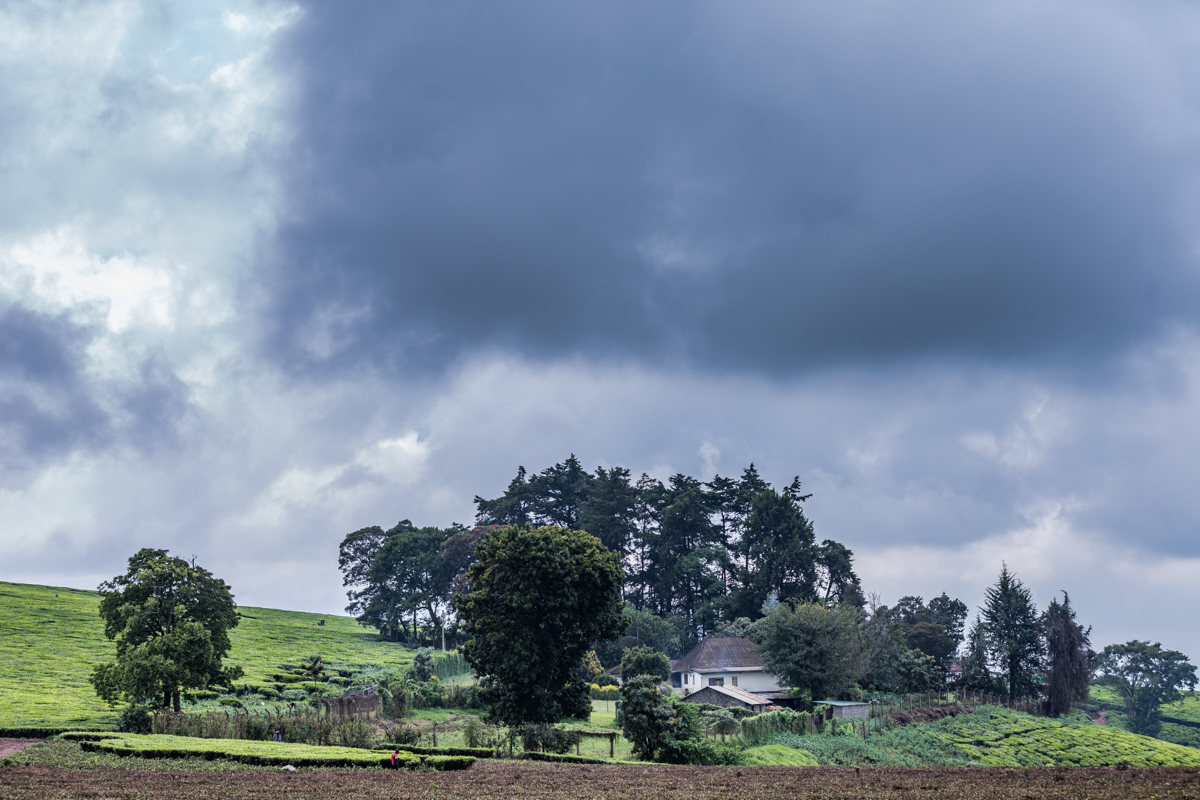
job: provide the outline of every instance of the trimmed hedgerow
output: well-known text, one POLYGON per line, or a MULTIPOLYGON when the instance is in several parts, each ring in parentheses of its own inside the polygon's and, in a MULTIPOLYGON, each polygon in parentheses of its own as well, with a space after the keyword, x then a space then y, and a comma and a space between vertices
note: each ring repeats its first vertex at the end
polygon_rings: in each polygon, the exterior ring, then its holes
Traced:
MULTIPOLYGON (((81 741, 83 749, 147 758, 187 758, 224 759, 252 765, 285 765, 317 767, 391 767, 391 755, 360 749, 245 740, 207 739, 161 735, 116 735, 96 741, 81 741)), ((423 765, 437 769, 466 769, 474 763, 475 758, 462 756, 421 756, 410 753, 400 753, 397 758, 399 766, 412 770, 423 765)))
POLYGON ((556 754, 533 751, 531 752, 526 752, 522 755, 522 759, 549 762, 583 764, 604 764, 611 763, 610 760, 563 754, 556 754))
POLYGON ((470 756, 476 758, 491 758, 495 757, 493 750, 486 748, 452 747, 425 747, 394 743, 383 743, 375 745, 372 749, 390 752, 394 750, 429 756, 451 755, 456 756, 470 756))

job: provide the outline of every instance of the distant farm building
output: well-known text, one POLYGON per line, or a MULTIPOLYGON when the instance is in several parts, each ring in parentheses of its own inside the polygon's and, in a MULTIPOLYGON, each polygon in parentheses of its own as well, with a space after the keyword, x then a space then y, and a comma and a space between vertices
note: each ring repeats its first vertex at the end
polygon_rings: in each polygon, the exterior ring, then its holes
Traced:
POLYGON ((870 703, 849 701, 821 700, 815 702, 814 705, 827 705, 829 709, 825 715, 826 719, 843 718, 869 718, 870 703))
POLYGON ((684 698, 684 702, 702 703, 725 707, 741 707, 757 713, 767 710, 772 701, 766 698, 732 686, 713 685, 704 687, 694 692, 690 693, 684 698))
POLYGON ((672 685, 687 697, 709 687, 723 687, 741 690, 767 703, 777 703, 787 698, 786 687, 781 686, 777 678, 766 672, 765 666, 758 654, 756 644, 746 637, 718 637, 703 640, 678 661, 672 664, 672 685))

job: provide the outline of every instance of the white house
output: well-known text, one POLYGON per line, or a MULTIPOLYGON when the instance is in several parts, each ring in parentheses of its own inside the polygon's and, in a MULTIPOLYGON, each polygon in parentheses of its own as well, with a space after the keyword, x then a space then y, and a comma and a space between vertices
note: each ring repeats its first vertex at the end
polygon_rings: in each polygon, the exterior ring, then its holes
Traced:
POLYGON ((786 692, 786 687, 781 686, 777 678, 767 673, 753 641, 742 637, 708 638, 699 643, 681 659, 672 665, 672 685, 688 695, 708 686, 722 686, 735 688, 771 699, 775 695, 786 692))

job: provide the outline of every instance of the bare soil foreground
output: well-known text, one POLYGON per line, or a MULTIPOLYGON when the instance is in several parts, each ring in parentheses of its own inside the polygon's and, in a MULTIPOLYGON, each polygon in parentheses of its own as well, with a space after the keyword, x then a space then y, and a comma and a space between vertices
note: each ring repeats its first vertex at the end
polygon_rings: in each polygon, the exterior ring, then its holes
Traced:
POLYGON ((45 740, 39 739, 30 739, 0 738, 0 757, 12 755, 20 752, 25 749, 34 745, 42 743, 45 740))
POLYGON ((311 770, 289 774, 273 770, 233 772, 188 772, 68 769, 36 766, 0 769, 0 798, 87 798, 91 799, 203 797, 207 800, 234 798, 403 798, 473 800, 524 798, 622 798, 628 800, 691 800, 839 798, 931 798, 972 800, 1050 798, 1102 800, 1106 798, 1200 798, 1200 770, 1193 767, 1144 769, 1040 768, 1027 770, 1002 768, 864 768, 858 771, 851 767, 650 767, 615 765, 550 765, 496 762, 478 764, 466 772, 422 773, 363 770, 311 770))

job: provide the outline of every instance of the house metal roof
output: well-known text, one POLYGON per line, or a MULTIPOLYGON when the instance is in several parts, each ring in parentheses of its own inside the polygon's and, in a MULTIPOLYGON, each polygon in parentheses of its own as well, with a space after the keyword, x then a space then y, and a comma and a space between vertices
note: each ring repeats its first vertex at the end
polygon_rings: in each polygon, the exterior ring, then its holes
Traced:
POLYGON ((677 672, 700 672, 762 670, 765 666, 758 655, 756 644, 748 638, 740 637, 705 638, 682 658, 672 669, 677 672))
POLYGON ((702 692, 707 689, 717 692, 738 700, 749 705, 769 705, 771 700, 736 687, 711 685, 697 690, 689 695, 687 699, 691 699, 702 692))
POLYGON ((815 702, 814 705, 824 705, 841 707, 858 706, 865 706, 870 704, 866 702, 852 701, 820 700, 815 702))

